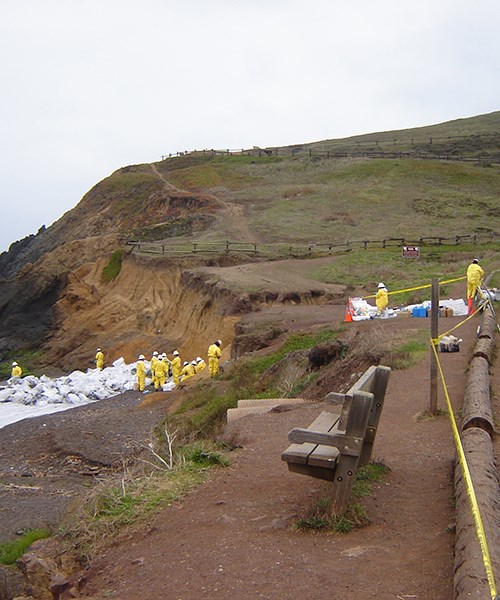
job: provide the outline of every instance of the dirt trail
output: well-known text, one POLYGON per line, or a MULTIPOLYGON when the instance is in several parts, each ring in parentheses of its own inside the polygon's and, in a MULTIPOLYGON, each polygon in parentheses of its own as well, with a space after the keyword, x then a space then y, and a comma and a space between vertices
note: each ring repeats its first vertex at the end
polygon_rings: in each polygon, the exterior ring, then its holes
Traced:
POLYGON ((165 178, 163 174, 159 171, 154 163, 151 163, 151 168, 154 173, 163 181, 165 189, 170 192, 170 191, 181 192, 185 190, 181 190, 174 185, 165 178))
MULTIPOLYGON (((249 229, 248 220, 245 215, 245 206, 225 201, 219 196, 211 194, 223 207, 218 213, 218 224, 215 229, 218 233, 220 239, 220 232, 225 236, 227 240, 234 242, 241 242, 256 243, 261 240, 249 229)), ((186 190, 178 188, 167 179, 158 169, 153 162, 151 166, 152 171, 161 179, 167 192, 172 192, 191 193, 186 190)), ((197 236, 200 240, 204 238, 205 234, 201 233, 197 236)), ((210 238, 210 231, 208 235, 210 238)))
MULTIPOLYGON (((449 600, 453 595, 453 550, 452 467, 454 448, 448 416, 418 420, 417 414, 428 408, 429 367, 427 357, 409 370, 392 372, 373 457, 382 461, 392 470, 365 501, 372 522, 368 527, 346 534, 302 533, 292 527, 299 514, 325 491, 327 484, 288 472, 279 455, 288 444, 286 435, 292 427, 308 425, 323 407, 319 405, 297 407, 289 411, 246 417, 228 426, 228 435, 236 435, 243 448, 235 451, 231 467, 217 472, 209 482, 158 516, 146 527, 139 527, 92 564, 86 575, 85 597, 97 600, 106 598, 135 599, 139 597, 187 600, 205 598, 329 599, 356 600, 363 598, 413 598, 423 600, 449 600)), ((443 367, 453 405, 457 411, 462 402, 469 348, 474 344, 476 321, 471 321, 459 331, 464 340, 461 353, 441 354, 443 367)), ((409 319, 395 319, 388 327, 409 327, 409 319)), ((428 327, 428 319, 411 319, 411 326, 428 327)), ((371 323, 352 324, 362 333, 371 323)), ((499 368, 497 359, 494 370, 497 384, 499 368)), ((441 389, 439 407, 445 407, 441 389)))

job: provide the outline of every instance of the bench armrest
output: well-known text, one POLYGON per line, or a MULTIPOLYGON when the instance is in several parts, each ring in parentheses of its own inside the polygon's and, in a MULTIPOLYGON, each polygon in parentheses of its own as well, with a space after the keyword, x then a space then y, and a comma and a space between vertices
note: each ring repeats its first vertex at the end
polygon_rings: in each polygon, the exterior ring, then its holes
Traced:
POLYGON ((332 446, 337 448, 341 454, 352 456, 359 456, 362 448, 363 439, 359 437, 349 436, 341 432, 316 432, 308 429, 296 428, 289 432, 288 437, 290 442, 299 444, 306 443, 310 443, 327 446, 332 446))

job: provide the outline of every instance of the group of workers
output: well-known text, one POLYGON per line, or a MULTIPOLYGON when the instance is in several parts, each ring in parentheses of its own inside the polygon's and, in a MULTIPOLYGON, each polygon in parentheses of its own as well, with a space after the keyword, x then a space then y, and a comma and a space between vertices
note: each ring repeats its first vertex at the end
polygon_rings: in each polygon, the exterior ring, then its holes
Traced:
MULTIPOLYGON (((476 257, 468 266, 466 274, 467 280, 467 298, 468 314, 470 315, 474 313, 474 304, 477 294, 481 295, 480 292, 482 282, 485 272, 479 264, 479 261, 476 257)), ((387 315, 388 297, 388 290, 384 284, 385 283, 380 282, 377 287, 378 289, 375 297, 375 301, 377 309, 377 315, 383 317, 387 315)))
MULTIPOLYGON (((155 350, 149 362, 150 373, 153 386, 157 391, 163 388, 170 375, 174 384, 176 385, 187 380, 200 372, 207 366, 203 358, 199 356, 195 359, 182 362, 178 351, 174 350, 170 360, 165 352, 160 354, 155 350)), ((208 364, 210 377, 215 377, 219 371, 219 362, 221 355, 221 340, 217 340, 208 348, 208 364)), ((145 357, 142 353, 138 358, 136 365, 137 386, 139 391, 145 391, 147 370, 145 357)))
MULTIPOLYGON (((166 353, 159 354, 157 351, 153 352, 150 362, 150 371, 153 384, 156 390, 161 389, 170 375, 176 385, 194 376, 206 367, 205 361, 199 355, 195 360, 181 362, 180 354, 176 349, 172 354, 172 359, 168 358, 166 353)), ((467 302, 469 315, 474 313, 474 302, 480 288, 485 273, 479 264, 479 260, 475 258, 467 268, 467 302)), ((221 355, 221 340, 217 340, 208 347, 208 366, 210 377, 215 377, 219 370, 219 362, 221 355)), ((381 281, 377 287, 375 298, 378 316, 382 317, 387 316, 388 296, 388 289, 381 281)), ((142 354, 138 357, 137 366, 137 381, 139 390, 144 391, 147 372, 145 363, 146 357, 142 354)), ((104 366, 104 355, 101 348, 97 348, 94 361, 97 369, 102 370, 104 366)), ((15 360, 12 364, 12 377, 22 377, 22 370, 15 360)))

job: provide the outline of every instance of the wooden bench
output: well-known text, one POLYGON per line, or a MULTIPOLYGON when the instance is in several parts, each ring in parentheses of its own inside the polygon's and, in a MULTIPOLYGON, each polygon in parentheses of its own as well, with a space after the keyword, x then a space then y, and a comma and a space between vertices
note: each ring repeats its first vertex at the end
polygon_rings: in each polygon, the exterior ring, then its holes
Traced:
POLYGON ((324 398, 328 404, 336 405, 337 410, 323 411, 307 429, 297 428, 289 432, 288 439, 292 443, 282 454, 282 460, 286 461, 290 471, 333 482, 333 511, 340 513, 346 510, 357 468, 370 462, 374 442, 391 369, 384 366, 371 366, 345 394, 331 392, 324 398))

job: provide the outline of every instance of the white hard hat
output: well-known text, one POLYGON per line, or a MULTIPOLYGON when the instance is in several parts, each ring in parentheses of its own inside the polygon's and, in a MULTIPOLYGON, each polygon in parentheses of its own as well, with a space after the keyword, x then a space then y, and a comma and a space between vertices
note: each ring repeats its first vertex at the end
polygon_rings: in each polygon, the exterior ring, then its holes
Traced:
POLYGON ((141 354, 138 359, 140 360, 144 360, 145 358, 146 357, 142 354, 141 354))
POLYGON ((194 361, 191 361, 191 365, 196 366, 197 363, 196 360, 192 360, 194 361))
POLYGON ((17 362, 13 362, 12 365, 13 367, 18 365, 18 363, 17 362))
POLYGON ((101 351, 101 348, 97 348, 96 350, 97 352, 101 351))
POLYGON ((189 364, 189 362, 188 361, 184 361, 183 364, 183 366, 185 366, 189 364))
POLYGON ((153 356, 157 356, 158 354, 157 350, 156 352, 155 350, 153 353, 153 356))
POLYGON ((174 356, 178 356, 179 354, 180 353, 176 350, 174 350, 173 353, 174 356))
POLYGON ((162 355, 159 355, 158 358, 159 361, 162 361, 163 359, 162 355))
POLYGON ((377 287, 380 288, 385 288, 386 286, 385 287, 384 283, 380 282, 377 287))
POLYGON ((475 258, 472 262, 477 264, 479 263, 479 259, 475 258))
POLYGON ((167 356, 167 355, 164 351, 162 354, 163 359, 164 358, 168 357, 167 356))
POLYGON ((196 359, 197 364, 198 363, 202 361, 203 360, 202 358, 198 356, 196 359))

